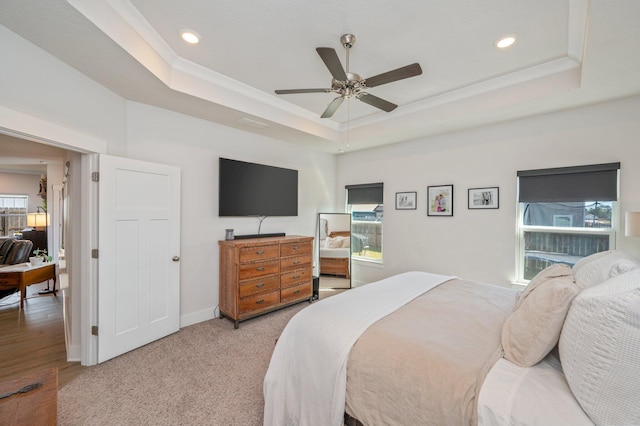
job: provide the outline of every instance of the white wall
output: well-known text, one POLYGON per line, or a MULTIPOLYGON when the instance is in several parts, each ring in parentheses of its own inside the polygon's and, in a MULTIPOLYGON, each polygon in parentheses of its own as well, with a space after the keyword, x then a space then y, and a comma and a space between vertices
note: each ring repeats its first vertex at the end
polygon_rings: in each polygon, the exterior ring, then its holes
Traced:
POLYGON ((181 256, 181 313, 183 326, 213 317, 213 308, 218 305, 218 240, 223 240, 226 228, 233 228, 236 234, 257 234, 259 221, 255 218, 218 218, 218 158, 223 157, 299 170, 299 217, 271 217, 264 220, 260 233, 284 232, 288 235, 316 235, 317 212, 333 209, 334 196, 330 189, 335 187, 335 156, 311 151, 291 144, 230 128, 213 123, 142 104, 130 102, 128 108, 127 157, 177 166, 182 169, 181 256))
POLYGON ((27 129, 27 133, 47 139, 50 135, 38 133, 49 131, 53 128, 61 134, 67 129, 70 140, 62 141, 73 145, 80 143, 88 144, 94 138, 108 143, 107 153, 114 155, 124 155, 126 140, 126 101, 122 98, 99 84, 0 25, 0 52, 2 52, 2 65, 0 69, 0 128, 4 127, 6 122, 17 123, 27 129))
POLYGON ((351 226, 350 221, 350 215, 335 215, 329 217, 328 224, 328 233, 331 233, 333 231, 349 231, 351 226))
POLYGON ((42 206, 42 198, 38 194, 40 178, 40 174, 15 173, 11 172, 0 172, 0 194, 19 195, 28 195, 28 212, 35 212, 38 206, 42 206))
MULTIPOLYGON (((640 211, 640 142, 640 97, 636 97, 472 130, 342 155, 338 159, 338 167, 336 193, 343 198, 344 185, 384 181, 385 210, 383 238, 384 264, 382 268, 370 264, 353 262, 354 285, 375 280, 408 270, 415 269, 445 274, 507 286, 515 279, 516 219, 516 172, 520 170, 614 162, 621 162, 621 213, 619 219, 624 221, 624 212, 629 210, 640 211), (454 184, 454 217, 426 217, 426 186, 454 184), (467 188, 499 186, 499 210, 467 210, 467 188), (418 191, 418 210, 395 210, 395 192, 418 191)), ((618 239, 618 247, 640 257, 640 238, 624 238, 624 225, 618 239)))

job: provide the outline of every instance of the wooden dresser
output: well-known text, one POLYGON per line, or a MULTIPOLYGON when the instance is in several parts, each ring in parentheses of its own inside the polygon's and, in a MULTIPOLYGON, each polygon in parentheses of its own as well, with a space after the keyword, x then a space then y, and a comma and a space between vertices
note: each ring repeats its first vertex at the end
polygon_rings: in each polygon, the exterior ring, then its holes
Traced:
POLYGON ((220 315, 233 320, 236 330, 241 321, 305 300, 312 301, 312 267, 313 237, 295 236, 285 236, 219 241, 220 257, 220 315))

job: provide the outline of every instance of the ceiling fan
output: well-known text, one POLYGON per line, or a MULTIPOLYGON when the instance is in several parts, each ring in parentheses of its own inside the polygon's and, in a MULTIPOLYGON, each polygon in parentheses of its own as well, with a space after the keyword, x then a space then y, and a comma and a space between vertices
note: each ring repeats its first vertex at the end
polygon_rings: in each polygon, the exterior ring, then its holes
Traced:
POLYGON ((420 75, 422 71, 420 65, 416 63, 364 79, 358 74, 349 72, 349 51, 357 39, 351 34, 343 34, 340 40, 346 51, 346 71, 342 66, 336 52, 333 48, 319 47, 316 50, 332 75, 331 88, 321 89, 297 89, 275 90, 275 94, 324 93, 335 93, 340 95, 331 102, 320 118, 328 118, 332 116, 346 98, 354 98, 387 112, 394 110, 397 105, 368 93, 365 89, 420 75))

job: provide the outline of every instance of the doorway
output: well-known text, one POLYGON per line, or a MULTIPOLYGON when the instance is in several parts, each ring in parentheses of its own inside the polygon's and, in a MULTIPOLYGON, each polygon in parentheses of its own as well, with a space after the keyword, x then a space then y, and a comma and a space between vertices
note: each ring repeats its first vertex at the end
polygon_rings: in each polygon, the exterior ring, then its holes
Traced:
MULTIPOLYGON (((58 264, 59 278, 56 283, 57 295, 53 295, 44 291, 54 283, 52 281, 40 283, 27 287, 27 298, 24 309, 19 308, 19 292, 3 300, 2 312, 5 325, 3 337, 8 339, 6 356, 19 360, 28 356, 30 360, 29 364, 19 363, 6 373, 13 376, 29 372, 24 369, 31 369, 57 367, 59 374, 59 382, 60 386, 77 376, 81 371, 79 350, 75 359, 67 344, 70 331, 65 323, 64 314, 70 311, 69 300, 62 296, 61 284, 68 283, 65 264, 69 254, 62 251, 66 232, 63 228, 65 221, 63 202, 69 212, 69 200, 62 196, 64 186, 66 162, 79 158, 80 154, 67 150, 5 134, 0 133, 0 170, 4 186, 1 192, 21 193, 27 196, 27 213, 46 210, 48 218, 46 237, 47 252, 58 264), (39 186, 42 175, 47 177, 47 191, 42 191, 39 186), (79 362, 67 362, 68 358, 79 362), (24 186, 20 187, 20 182, 24 182, 24 186)), ((12 366, 11 362, 6 362, 4 367, 12 366)), ((76 236, 81 233, 76 229, 76 236)))

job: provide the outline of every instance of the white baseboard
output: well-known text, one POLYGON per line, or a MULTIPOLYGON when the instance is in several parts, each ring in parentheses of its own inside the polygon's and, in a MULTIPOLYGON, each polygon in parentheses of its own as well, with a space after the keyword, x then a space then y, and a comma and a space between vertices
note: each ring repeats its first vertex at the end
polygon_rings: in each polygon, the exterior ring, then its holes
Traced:
POLYGON ((207 309, 192 313, 181 315, 180 320, 180 328, 196 324, 198 323, 216 318, 215 312, 215 308, 210 308, 212 309, 207 309))
POLYGON ((81 354, 80 345, 71 345, 67 347, 67 361, 70 362, 81 362, 81 354))
POLYGON ((67 286, 63 287, 61 285, 61 290, 63 301, 63 322, 64 326, 65 342, 67 357, 67 362, 81 362, 81 354, 80 345, 74 344, 70 344, 71 339, 70 332, 70 320, 69 322, 70 304, 69 291, 67 286))

